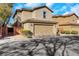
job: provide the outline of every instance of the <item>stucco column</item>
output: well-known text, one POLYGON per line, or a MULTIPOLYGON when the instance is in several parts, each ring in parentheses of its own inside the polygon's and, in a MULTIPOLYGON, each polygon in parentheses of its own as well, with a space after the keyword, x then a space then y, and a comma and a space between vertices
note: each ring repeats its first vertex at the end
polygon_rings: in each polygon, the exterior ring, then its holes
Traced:
POLYGON ((13 29, 13 35, 16 35, 16 26, 14 26, 13 29))
POLYGON ((53 27, 53 31, 54 35, 57 35, 57 24, 54 24, 53 27))

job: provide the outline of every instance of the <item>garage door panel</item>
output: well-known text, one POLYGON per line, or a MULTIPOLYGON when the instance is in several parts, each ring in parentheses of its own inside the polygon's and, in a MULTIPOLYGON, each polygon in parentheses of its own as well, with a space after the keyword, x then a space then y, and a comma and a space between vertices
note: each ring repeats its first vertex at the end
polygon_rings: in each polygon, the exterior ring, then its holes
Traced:
POLYGON ((49 26, 45 25, 47 26, 43 25, 35 25, 35 35, 53 35, 53 26, 49 26))

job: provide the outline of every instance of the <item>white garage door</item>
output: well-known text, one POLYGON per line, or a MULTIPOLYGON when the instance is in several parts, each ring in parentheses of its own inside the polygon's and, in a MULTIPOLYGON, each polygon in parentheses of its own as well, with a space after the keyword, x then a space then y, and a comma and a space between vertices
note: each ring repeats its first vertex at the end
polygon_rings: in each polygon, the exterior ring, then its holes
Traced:
POLYGON ((35 30, 34 28, 35 32, 35 35, 40 35, 38 36, 45 35, 53 35, 53 26, 51 25, 35 25, 35 30))

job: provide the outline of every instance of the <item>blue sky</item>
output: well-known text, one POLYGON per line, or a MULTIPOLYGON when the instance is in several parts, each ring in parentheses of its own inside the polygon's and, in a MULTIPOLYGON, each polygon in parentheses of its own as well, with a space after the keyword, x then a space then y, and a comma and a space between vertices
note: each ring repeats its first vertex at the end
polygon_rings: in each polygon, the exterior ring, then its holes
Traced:
MULTIPOLYGON (((27 8, 31 9, 32 8, 45 5, 49 7, 49 8, 55 12, 51 13, 54 15, 63 15, 72 13, 76 13, 79 17, 79 3, 17 3, 13 4, 12 12, 14 13, 16 10, 16 9, 27 8)), ((12 17, 10 23, 14 22, 13 21, 12 17)))
POLYGON ((79 3, 15 3, 13 6, 13 11, 12 9, 13 13, 16 9, 27 8, 31 9, 31 8, 45 5, 49 7, 50 9, 54 11, 54 13, 52 14, 57 15, 61 15, 71 13, 77 13, 75 14, 79 15, 77 11, 79 10, 79 3))

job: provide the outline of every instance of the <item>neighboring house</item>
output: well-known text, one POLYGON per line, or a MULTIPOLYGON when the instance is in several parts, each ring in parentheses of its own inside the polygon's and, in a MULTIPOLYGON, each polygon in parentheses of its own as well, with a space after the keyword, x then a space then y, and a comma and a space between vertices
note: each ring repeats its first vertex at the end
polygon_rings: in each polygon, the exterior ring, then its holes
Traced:
POLYGON ((20 23, 23 29, 28 30, 30 30, 33 34, 35 36, 40 36, 47 35, 45 36, 50 35, 56 35, 57 31, 57 22, 52 20, 52 13, 53 11, 46 6, 43 6, 39 7, 31 9, 26 9, 28 8, 24 9, 20 9, 16 10, 16 11, 13 17, 15 22, 18 20, 18 23, 20 23))
POLYGON ((65 31, 75 31, 79 32, 79 23, 77 22, 79 19, 79 18, 74 12, 73 14, 63 15, 54 16, 52 17, 54 21, 58 22, 59 28, 59 30, 60 32, 65 31))
POLYGON ((0 16, 0 38, 2 38, 6 36, 9 36, 19 34, 16 32, 16 28, 20 28, 19 27, 17 23, 17 20, 16 22, 13 26, 13 27, 9 25, 8 26, 9 19, 7 19, 4 23, 3 20, 0 16))
POLYGON ((0 16, 0 38, 1 38, 5 36, 6 36, 7 30, 6 32, 7 27, 8 26, 4 23, 2 18, 0 16))

